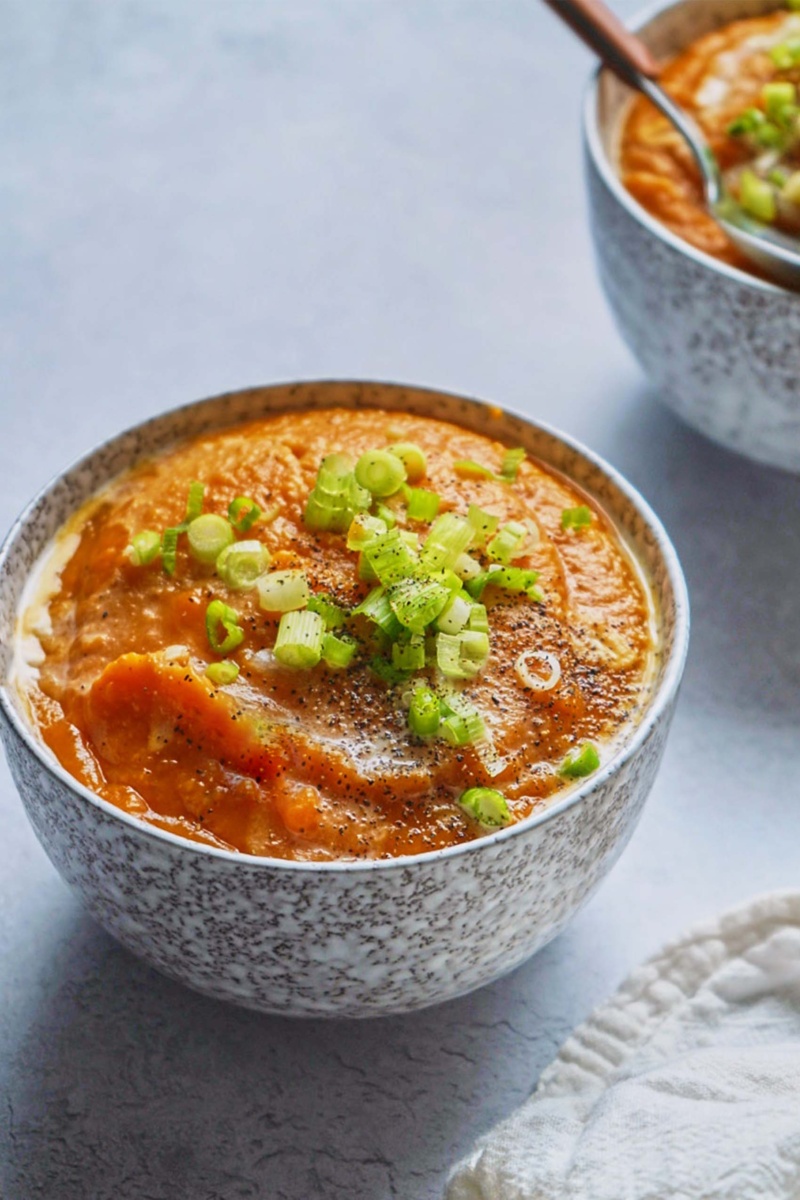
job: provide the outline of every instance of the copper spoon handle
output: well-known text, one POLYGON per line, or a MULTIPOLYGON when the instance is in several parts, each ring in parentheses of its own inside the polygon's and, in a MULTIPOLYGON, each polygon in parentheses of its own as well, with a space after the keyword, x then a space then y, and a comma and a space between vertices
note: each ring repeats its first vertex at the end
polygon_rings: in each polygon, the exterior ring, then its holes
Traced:
POLYGON ((545 0, 551 9, 625 82, 640 88, 640 78, 656 79, 660 67, 650 51, 638 37, 626 28, 613 12, 600 0, 545 0))

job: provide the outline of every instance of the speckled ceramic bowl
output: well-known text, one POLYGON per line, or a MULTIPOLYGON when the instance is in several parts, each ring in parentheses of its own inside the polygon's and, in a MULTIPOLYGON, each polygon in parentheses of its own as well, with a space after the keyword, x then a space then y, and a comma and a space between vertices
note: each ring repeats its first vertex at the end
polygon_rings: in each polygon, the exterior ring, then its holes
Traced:
MULTIPOLYGON (((584 133, 592 231, 601 281, 623 337, 664 401, 689 423, 718 442, 752 458, 795 471, 800 471, 800 295, 756 278, 716 260, 679 239, 645 211, 623 187, 617 174, 616 155, 621 116, 631 92, 605 70, 590 85, 585 102, 584 133)), ((660 59, 674 56, 698 36, 739 17, 759 14, 779 7, 775 0, 681 0, 649 10, 632 25, 660 59)))
POLYGON ((0 689, 0 723, 11 769, 36 834, 56 867, 109 932, 164 973, 213 996, 273 1013, 363 1016, 412 1010, 467 992, 512 969, 559 932, 611 868, 633 831, 660 760, 681 676, 688 639, 688 605, 679 563, 662 527, 640 496, 609 467, 573 442, 551 431, 477 402, 428 391, 381 384, 303 382, 223 395, 156 418, 102 445, 48 485, 20 517, 0 552, 0 678, 6 678, 20 594, 37 558, 70 513, 123 469, 175 440, 275 412, 336 405, 380 407, 447 419, 518 445, 567 474, 599 500, 616 521, 652 584, 660 619, 661 652, 646 713, 619 751, 596 775, 532 818, 493 835, 450 849, 390 861, 313 864, 244 856, 190 842, 147 825, 93 795, 68 775, 34 736, 8 687, 0 689))

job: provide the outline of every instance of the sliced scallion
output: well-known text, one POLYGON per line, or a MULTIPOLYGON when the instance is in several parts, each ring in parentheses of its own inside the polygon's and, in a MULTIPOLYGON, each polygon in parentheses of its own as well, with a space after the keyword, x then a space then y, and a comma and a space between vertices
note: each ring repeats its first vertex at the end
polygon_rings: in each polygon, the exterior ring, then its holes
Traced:
POLYGON ((493 514, 486 512, 474 504, 470 504, 467 515, 467 519, 473 529, 473 536, 472 545, 477 548, 483 547, 490 536, 494 533, 498 526, 500 518, 493 514))
POLYGON ((268 568, 271 557, 268 548, 256 540, 244 540, 228 545, 217 558, 215 566, 216 572, 227 585, 235 590, 250 590, 268 568))
POLYGON ((274 649, 275 658, 285 666, 301 669, 311 669, 321 661, 323 640, 325 636, 325 626, 322 617, 316 613, 305 611, 293 611, 282 613, 274 649))
POLYGON ((220 515, 209 513, 198 516, 190 522, 186 531, 190 552, 197 561, 206 564, 214 564, 219 556, 234 541, 234 532, 230 522, 220 515))
POLYGON ((430 688, 419 685, 412 693, 408 716, 408 723, 413 733, 420 737, 430 737, 438 732, 440 721, 440 707, 439 700, 430 688))
POLYGON ((394 667, 402 671, 415 671, 425 667, 426 661, 424 638, 420 635, 412 635, 407 642, 395 642, 392 646, 392 663, 394 667))
POLYGON ((445 585, 434 579, 405 579, 389 590, 388 596, 391 607, 401 625, 416 633, 424 633, 426 626, 436 619, 447 603, 451 593, 445 585))
POLYGON ((422 562, 429 571, 445 568, 452 568, 462 553, 467 550, 471 543, 473 535, 473 528, 465 518, 450 511, 437 517, 430 529, 422 550, 422 562))
POLYGON ((244 638, 244 631, 239 624, 239 615, 236 610, 225 604, 221 600, 215 599, 210 602, 206 610, 205 622, 208 640, 212 650, 219 655, 227 655, 239 646, 244 638))
POLYGON ((133 535, 131 541, 126 550, 126 554, 130 562, 135 566, 143 566, 151 563, 161 554, 161 537, 157 532, 150 530, 144 530, 133 535))
POLYGON ((759 220, 766 223, 773 223, 777 215, 777 206, 774 188, 767 181, 762 179, 753 170, 743 170, 739 180, 739 201, 743 209, 759 220))
POLYGON ((528 537, 527 528, 521 522, 512 521, 504 524, 490 541, 487 547, 487 553, 489 558, 504 565, 509 565, 512 559, 525 553, 524 546, 528 537))
POLYGON ((361 455, 355 466, 355 477, 359 485, 367 490, 374 496, 381 498, 390 496, 397 492, 406 479, 406 469, 402 460, 395 454, 387 450, 370 450, 361 455))
POLYGON ((436 619, 436 626, 438 630, 453 635, 457 634, 467 626, 473 605, 471 599, 463 593, 454 593, 447 605, 436 619))
POLYGON ((489 629, 488 616, 486 608, 483 604, 474 602, 471 606, 468 624, 469 630, 489 634, 489 629))
POLYGON ((339 629, 344 625, 348 615, 347 611, 334 603, 328 595, 324 594, 310 596, 307 605, 308 611, 316 612, 323 618, 327 630, 339 629))
POLYGON ((440 498, 437 493, 421 488, 411 487, 409 491, 407 509, 407 515, 410 519, 425 522, 431 522, 437 516, 440 504, 440 498))
POLYGON ((237 496, 231 502, 228 509, 228 519, 236 530, 241 533, 248 532, 261 515, 261 509, 251 498, 243 496, 237 496))
POLYGON ((169 527, 164 530, 162 537, 162 562, 163 570, 169 575, 174 575, 177 564, 177 552, 178 538, 181 531, 180 527, 169 527))
POLYGON ((369 541, 363 548, 363 555, 367 558, 376 577, 384 586, 388 586, 414 574, 419 566, 419 559, 407 543, 401 530, 397 527, 369 541))
POLYGON ((375 505, 375 515, 385 523, 387 529, 393 528, 397 523, 397 514, 389 507, 378 501, 375 505))
POLYGON ((389 638, 393 639, 399 636, 402 627, 395 614, 386 591, 383 587, 379 586, 371 591, 365 598, 353 611, 353 615, 362 614, 374 622, 389 638))
POLYGON ((485 737, 486 729, 483 718, 476 708, 470 705, 464 705, 461 711, 450 711, 441 722, 440 735, 453 746, 469 745, 480 741, 485 737))
MULTIPOLYGON (((435 643, 437 667, 447 679, 469 679, 477 675, 481 667, 482 663, 463 653, 464 645, 461 634, 453 635, 441 632, 436 635, 435 643)), ((488 636, 483 634, 474 634, 479 638, 486 638, 486 648, 488 654, 488 636)))
POLYGON ((205 488, 203 483, 198 481, 193 481, 190 485, 188 490, 186 512, 184 523, 186 527, 202 513, 205 488))
POLYGON ((239 674, 239 666, 235 663, 228 660, 209 664, 205 669, 205 675, 217 686, 225 686, 235 682, 239 674))
POLYGON ((386 533, 389 527, 383 519, 366 513, 358 513, 353 519, 347 532, 347 548, 351 550, 362 550, 365 545, 374 538, 386 533))
POLYGON ((591 509, 588 506, 583 505, 563 510, 561 518, 561 526, 563 530, 585 528, 591 525, 593 517, 591 509))
POLYGON ((480 599, 484 589, 488 585, 495 586, 512 593, 525 592, 530 599, 536 601, 540 601, 544 598, 536 583, 540 572, 530 569, 510 566, 508 567, 497 567, 481 574, 477 579, 468 582, 464 585, 467 592, 476 600, 480 599))
POLYGON ((596 748, 591 742, 586 742, 580 747, 569 751, 562 762, 558 770, 558 774, 568 779, 585 777, 596 771, 600 765, 600 757, 596 748))
POLYGON ((424 478, 427 472, 427 461, 424 451, 414 443, 396 443, 387 447, 391 453, 401 460, 405 469, 407 480, 412 483, 424 478))
POLYGON ((390 687, 394 687, 406 682, 409 677, 409 672, 398 668, 384 658, 376 656, 370 660, 369 665, 374 674, 390 687))
POLYGON ((503 457, 500 473, 503 479, 512 482, 516 480, 520 464, 526 457, 526 452, 524 448, 518 447, 506 451, 503 457))
POLYGON ((301 609, 307 605, 311 594, 306 576, 302 570, 288 569, 270 572, 260 577, 257 583, 260 607, 266 611, 285 613, 301 609))
POLYGON ((511 815, 506 798, 498 791, 484 787, 473 787, 463 792, 459 799, 459 803, 466 813, 482 825, 488 828, 498 828, 508 825, 511 821, 511 815))
POLYGON ((481 464, 471 460, 459 460, 453 463, 453 468, 457 475, 463 478, 485 478, 495 480, 497 479, 495 472, 481 464))
POLYGON ((321 649, 322 659, 330 669, 346 669, 351 663, 357 651, 357 643, 351 639, 338 637, 332 633, 327 633, 323 636, 321 649))
POLYGON ((316 483, 308 498, 304 514, 304 522, 310 529, 323 531, 346 532, 356 514, 369 508, 371 501, 370 493, 358 485, 353 472, 353 461, 348 455, 332 454, 323 458, 319 468, 316 483))

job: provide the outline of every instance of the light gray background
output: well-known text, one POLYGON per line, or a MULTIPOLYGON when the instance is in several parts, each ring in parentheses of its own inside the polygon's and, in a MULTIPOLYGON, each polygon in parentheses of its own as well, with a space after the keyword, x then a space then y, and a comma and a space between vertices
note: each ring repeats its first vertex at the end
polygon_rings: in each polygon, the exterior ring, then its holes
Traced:
POLYGON ((656 402, 612 326, 595 278, 587 231, 578 135, 581 90, 591 60, 535 0, 0 0, 0 371, 0 527, 55 472, 94 442, 169 406, 233 387, 297 377, 346 376, 411 381, 482 396, 536 415, 582 438, 623 471, 656 507, 675 540, 692 590, 695 635, 667 759, 633 842, 601 891, 563 936, 510 977, 462 1001, 407 1018, 357 1024, 269 1019, 207 1001, 158 976, 121 949, 86 916, 35 843, 4 765, 0 766, 0 1193, 4 1200, 237 1200, 244 1197, 429 1200, 440 1195, 448 1166, 482 1132, 525 1099, 566 1034, 644 957, 691 922, 767 889, 797 885, 800 861, 800 480, 737 459, 684 428, 656 402))

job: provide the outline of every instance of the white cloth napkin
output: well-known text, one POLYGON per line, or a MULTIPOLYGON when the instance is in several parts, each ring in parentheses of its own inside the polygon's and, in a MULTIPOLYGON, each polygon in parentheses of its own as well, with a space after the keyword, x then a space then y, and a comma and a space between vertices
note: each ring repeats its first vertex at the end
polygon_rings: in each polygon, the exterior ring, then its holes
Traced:
POLYGON ((611 1000, 574 1033, 542 1075, 537 1091, 518 1112, 494 1129, 451 1174, 446 1200, 800 1200, 800 892, 764 896, 692 931, 636 970, 611 1000))

